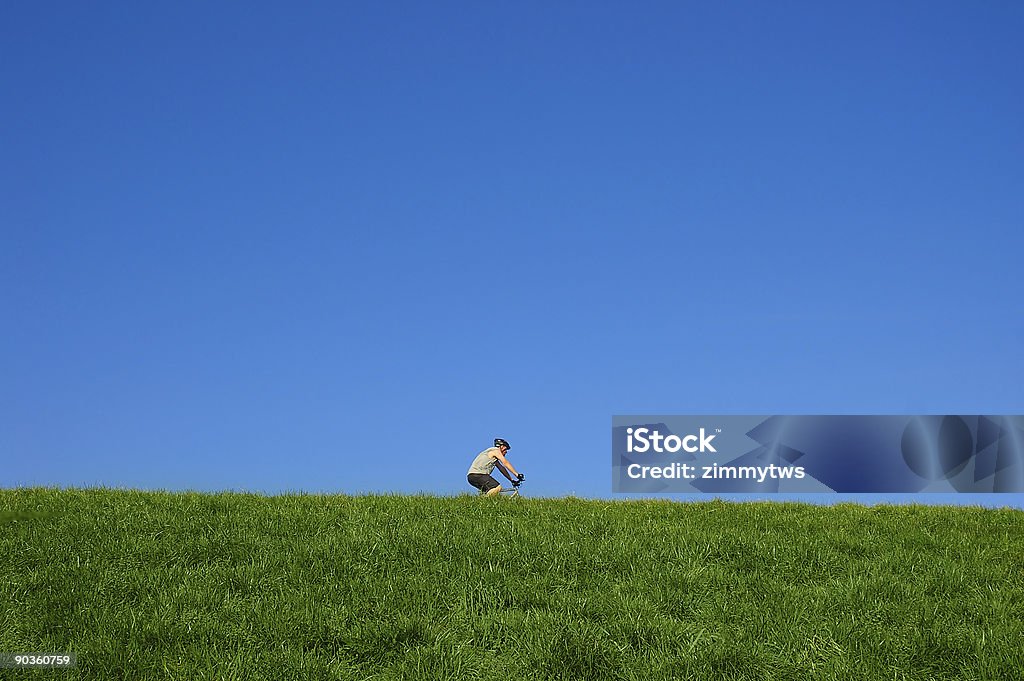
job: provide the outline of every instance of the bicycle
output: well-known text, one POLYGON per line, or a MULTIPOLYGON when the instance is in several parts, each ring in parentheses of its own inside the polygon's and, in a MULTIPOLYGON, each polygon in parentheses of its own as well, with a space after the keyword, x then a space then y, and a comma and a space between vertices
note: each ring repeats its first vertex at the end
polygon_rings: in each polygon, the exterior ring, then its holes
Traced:
MULTIPOLYGON (((522 484, 522 481, 516 481, 511 483, 513 487, 510 489, 504 487, 503 485, 497 496, 510 498, 522 496, 519 489, 522 484)), ((485 496, 485 492, 480 492, 477 496, 485 496)))
POLYGON ((522 481, 516 481, 511 483, 513 488, 507 490, 503 488, 499 493, 499 496, 506 496, 510 498, 515 497, 521 496, 519 489, 522 484, 522 481))

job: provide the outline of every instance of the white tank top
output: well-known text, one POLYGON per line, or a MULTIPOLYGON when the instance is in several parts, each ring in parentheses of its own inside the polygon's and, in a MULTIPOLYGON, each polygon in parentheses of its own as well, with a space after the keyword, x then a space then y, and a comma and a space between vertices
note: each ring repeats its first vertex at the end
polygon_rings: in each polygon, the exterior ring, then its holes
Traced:
POLYGON ((472 463, 467 474, 481 474, 490 475, 495 467, 496 459, 491 456, 491 452, 500 453, 500 450, 496 447, 491 447, 478 454, 472 463))

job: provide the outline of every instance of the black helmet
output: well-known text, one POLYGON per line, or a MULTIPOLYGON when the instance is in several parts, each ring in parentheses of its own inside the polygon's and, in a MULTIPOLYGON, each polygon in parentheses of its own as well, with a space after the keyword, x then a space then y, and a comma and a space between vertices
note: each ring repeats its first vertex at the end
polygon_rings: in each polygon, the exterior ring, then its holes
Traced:
POLYGON ((509 444, 506 440, 497 437, 494 441, 494 447, 500 447, 504 446, 505 448, 510 450, 511 448, 509 444))

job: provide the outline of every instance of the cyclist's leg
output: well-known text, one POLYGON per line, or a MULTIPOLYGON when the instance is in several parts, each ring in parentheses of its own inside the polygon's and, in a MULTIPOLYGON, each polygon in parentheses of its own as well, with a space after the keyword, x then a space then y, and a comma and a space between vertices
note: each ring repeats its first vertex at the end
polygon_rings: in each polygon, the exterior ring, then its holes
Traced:
POLYGON ((488 475, 484 481, 484 485, 483 490, 486 496, 494 496, 499 494, 503 489, 496 479, 489 475, 488 475))
POLYGON ((501 487, 499 483, 492 476, 484 474, 469 474, 467 477, 469 483, 483 494, 490 496, 500 493, 501 487))

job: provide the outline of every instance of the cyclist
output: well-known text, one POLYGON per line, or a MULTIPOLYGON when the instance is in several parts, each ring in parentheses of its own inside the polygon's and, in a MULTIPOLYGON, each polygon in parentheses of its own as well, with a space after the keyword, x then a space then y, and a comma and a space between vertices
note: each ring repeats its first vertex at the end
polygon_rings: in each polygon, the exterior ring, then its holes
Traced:
POLYGON ((473 461, 467 475, 468 483, 487 496, 493 496, 499 494, 502 489, 501 485, 491 474, 496 465, 501 472, 516 488, 524 480, 525 476, 517 471, 508 460, 505 455, 510 449, 509 443, 503 439, 495 438, 493 446, 479 453, 473 461))

